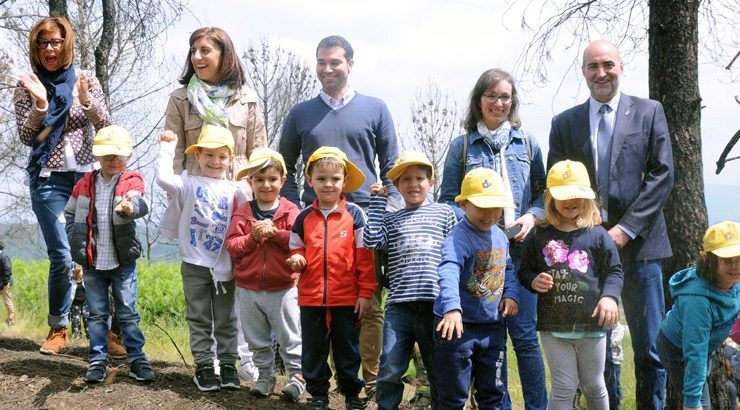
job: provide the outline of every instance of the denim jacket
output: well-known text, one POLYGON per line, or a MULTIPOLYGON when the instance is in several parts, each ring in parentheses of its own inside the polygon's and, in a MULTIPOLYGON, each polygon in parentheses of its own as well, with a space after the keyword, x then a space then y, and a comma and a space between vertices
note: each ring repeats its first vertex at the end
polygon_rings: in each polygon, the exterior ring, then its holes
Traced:
MULTIPOLYGON (((523 214, 529 212, 539 219, 544 217, 543 193, 546 186, 546 176, 541 149, 538 143, 532 134, 528 134, 531 150, 531 161, 525 139, 521 130, 511 128, 512 139, 505 152, 506 156, 506 161, 514 202, 516 206, 515 215, 517 219, 523 214)), ((466 172, 479 167, 493 168, 494 160, 494 151, 485 138, 475 131, 457 137, 451 142, 444 165, 443 179, 441 184, 439 202, 448 204, 453 207, 457 217, 461 219, 464 215, 463 211, 455 201, 455 197, 459 195, 463 178, 463 166, 461 161, 463 153, 463 138, 468 138, 467 157, 467 167, 466 172)))

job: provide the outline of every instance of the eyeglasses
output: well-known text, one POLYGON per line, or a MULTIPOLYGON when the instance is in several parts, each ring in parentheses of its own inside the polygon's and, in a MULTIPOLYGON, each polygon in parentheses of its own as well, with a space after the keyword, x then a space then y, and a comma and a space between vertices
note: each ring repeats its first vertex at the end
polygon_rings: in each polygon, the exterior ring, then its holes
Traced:
POLYGON ((59 49, 65 41, 62 39, 56 39, 46 40, 38 39, 37 38, 36 43, 37 48, 42 49, 46 49, 50 44, 52 48, 53 49, 59 49))
POLYGON ((104 156, 98 157, 104 161, 111 162, 116 160, 121 161, 128 161, 130 157, 131 156, 119 155, 106 155, 104 156))
POLYGON ((496 103, 496 101, 500 99, 502 103, 506 104, 507 103, 512 99, 512 95, 506 94, 498 95, 494 93, 485 93, 487 94, 483 94, 483 96, 486 100, 487 102, 492 104, 496 103))

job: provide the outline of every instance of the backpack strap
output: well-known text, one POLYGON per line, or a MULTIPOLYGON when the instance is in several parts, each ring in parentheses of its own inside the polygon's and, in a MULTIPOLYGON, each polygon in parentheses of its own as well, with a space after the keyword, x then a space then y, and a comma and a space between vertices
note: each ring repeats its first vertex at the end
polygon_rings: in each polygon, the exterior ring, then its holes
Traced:
POLYGON ((527 149, 528 157, 530 164, 532 160, 532 154, 531 143, 527 133, 523 128, 520 128, 521 133, 522 132, 527 149))

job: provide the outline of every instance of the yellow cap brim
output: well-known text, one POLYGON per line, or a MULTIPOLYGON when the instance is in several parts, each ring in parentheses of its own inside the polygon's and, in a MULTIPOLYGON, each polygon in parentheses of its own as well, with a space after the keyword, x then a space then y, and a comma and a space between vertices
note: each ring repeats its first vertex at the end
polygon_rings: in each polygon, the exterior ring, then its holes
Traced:
POLYGON ((92 150, 93 155, 100 157, 110 155, 130 156, 133 151, 131 147, 115 145, 93 145, 92 150))
POLYGON ((392 168, 387 172, 387 176, 392 182, 399 178, 407 168, 411 166, 418 165, 428 166, 432 167, 432 178, 434 178, 434 173, 432 165, 428 163, 420 161, 408 161, 410 162, 405 162, 396 166, 392 168))
POLYGON ((477 196, 463 197, 463 195, 459 195, 455 198, 455 202, 460 202, 463 200, 467 200, 472 203, 476 206, 480 208, 514 208, 515 206, 513 202, 507 198, 504 198, 500 196, 483 195, 477 196))
POLYGON ((233 153, 233 147, 222 143, 212 143, 206 142, 204 143, 200 143, 194 144, 186 148, 184 152, 185 154, 189 154, 200 148, 212 149, 216 149, 222 147, 228 147, 229 151, 233 153))
POLYGON ((711 251, 710 252, 721 258, 732 258, 740 256, 740 244, 731 245, 722 247, 711 251))
POLYGON ((557 186, 548 188, 550 194, 554 199, 559 200, 582 199, 595 199, 595 194, 593 190, 589 187, 581 185, 567 185, 563 186, 557 186))
POLYGON ((345 164, 347 172, 347 183, 342 192, 353 192, 360 188, 364 183, 366 178, 363 172, 357 167, 349 161, 345 161, 345 164))

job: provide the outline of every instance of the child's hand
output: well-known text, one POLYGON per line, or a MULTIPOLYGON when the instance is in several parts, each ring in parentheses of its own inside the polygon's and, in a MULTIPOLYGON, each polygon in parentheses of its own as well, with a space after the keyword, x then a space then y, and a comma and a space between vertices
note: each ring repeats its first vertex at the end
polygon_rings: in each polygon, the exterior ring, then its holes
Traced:
POLYGON ((177 135, 172 131, 170 130, 166 130, 159 134, 159 141, 164 142, 174 142, 176 143, 178 139, 177 135))
POLYGON ((503 317, 512 317, 518 315, 518 303, 512 299, 508 298, 503 298, 499 305, 499 312, 501 312, 503 317))
POLYGON ((278 230, 270 219, 266 219, 261 222, 264 222, 263 227, 261 234, 262 237, 268 239, 272 238, 276 235, 278 230))
POLYGON ((441 332, 441 337, 444 339, 451 340, 454 334, 458 339, 462 337, 463 330, 463 326, 461 312, 460 310, 453 310, 444 314, 436 329, 437 332, 441 332))
POLYGON ((134 211, 134 207, 131 201, 134 195, 130 193, 115 206, 114 211, 121 214, 127 215, 131 215, 134 211))
POLYGON ((611 296, 604 296, 599 301, 591 316, 593 318, 598 317, 598 325, 605 328, 612 328, 619 322, 619 313, 616 301, 611 296))
POLYGON ((73 270, 73 278, 75 282, 80 283, 83 281, 83 270, 81 265, 75 265, 75 266, 73 270))
POLYGON ((370 310, 370 303, 371 305, 370 299, 362 297, 358 297, 358 298, 354 307, 354 312, 358 315, 358 319, 364 317, 370 310))
POLYGON ((388 192, 387 193, 387 189, 382 183, 378 182, 376 182, 371 185, 370 190, 371 188, 371 194, 374 194, 383 196, 387 196, 388 192))
POLYGON ((304 271, 307 264, 305 259, 301 254, 296 254, 289 257, 286 261, 287 265, 290 267, 293 272, 299 272, 299 273, 304 271))
POLYGON ((263 238, 264 231, 265 229, 265 225, 264 221, 258 221, 253 224, 251 232, 252 239, 257 242, 260 242, 263 238))
POLYGON ((542 272, 534 278, 531 284, 532 289, 539 293, 545 293, 549 291, 552 287, 554 283, 552 276, 544 272, 542 272))

